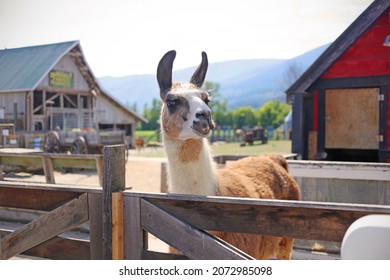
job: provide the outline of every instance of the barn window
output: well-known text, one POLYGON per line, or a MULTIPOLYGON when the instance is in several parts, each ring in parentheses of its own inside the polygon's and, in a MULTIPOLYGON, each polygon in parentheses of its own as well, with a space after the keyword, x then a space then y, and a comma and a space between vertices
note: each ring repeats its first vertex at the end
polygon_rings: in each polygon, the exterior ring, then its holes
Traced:
POLYGON ((43 114, 43 108, 42 104, 43 100, 43 92, 41 91, 34 91, 33 94, 33 109, 34 115, 38 115, 43 114))
POLYGON ((113 124, 104 124, 100 123, 99 126, 99 130, 113 130, 114 126, 113 124))
POLYGON ((78 108, 78 99, 76 94, 64 94, 64 108, 78 108))
POLYGON ((55 107, 60 107, 61 103, 60 102, 60 95, 58 93, 48 92, 46 94, 46 102, 49 101, 53 101, 52 105, 50 106, 55 107))
POLYGON ((89 96, 81 96, 81 104, 83 109, 87 109, 90 108, 90 100, 89 96))

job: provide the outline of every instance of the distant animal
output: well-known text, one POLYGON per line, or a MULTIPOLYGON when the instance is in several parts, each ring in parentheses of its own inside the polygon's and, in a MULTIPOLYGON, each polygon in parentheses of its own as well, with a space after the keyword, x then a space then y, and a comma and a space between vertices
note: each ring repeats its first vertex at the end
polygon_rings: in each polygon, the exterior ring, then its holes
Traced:
MULTIPOLYGON (((206 76, 208 65, 207 53, 202 52, 202 61, 191 77, 190 82, 172 82, 172 71, 173 63, 177 52, 172 50, 166 53, 159 62, 157 70, 157 79, 160 90, 160 96, 163 102, 161 112, 161 126, 163 145, 167 153, 168 163, 167 173, 168 181, 168 192, 184 194, 255 198, 272 199, 299 200, 300 196, 300 187, 289 174, 286 160, 281 155, 275 155, 248 157, 237 161, 224 168, 218 169, 212 157, 207 139, 215 127, 211 110, 208 105, 210 101, 210 95, 201 88, 206 76)), ((229 243, 257 259, 291 259, 293 239, 286 237, 263 236, 251 234, 220 232, 215 232, 215 234, 229 243)))

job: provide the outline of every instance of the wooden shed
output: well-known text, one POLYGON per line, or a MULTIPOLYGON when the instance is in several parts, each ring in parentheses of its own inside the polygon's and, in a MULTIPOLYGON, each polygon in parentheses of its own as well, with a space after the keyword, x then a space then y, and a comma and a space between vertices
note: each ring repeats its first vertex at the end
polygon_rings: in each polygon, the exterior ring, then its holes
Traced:
POLYGON ((84 57, 80 43, 75 41, 52 44, 0 50, 0 123, 12 123, 16 134, 24 135, 44 133, 57 128, 65 131, 73 129, 101 129, 122 130, 126 132, 127 141, 134 146, 136 123, 146 120, 121 104, 103 90, 94 76, 84 57))
POLYGON ((354 161, 390 162, 390 128, 388 127, 390 118, 390 47, 384 46, 384 41, 390 33, 390 0, 376 0, 348 27, 287 91, 287 100, 293 104, 292 151, 299 154, 302 159, 312 159, 354 161))

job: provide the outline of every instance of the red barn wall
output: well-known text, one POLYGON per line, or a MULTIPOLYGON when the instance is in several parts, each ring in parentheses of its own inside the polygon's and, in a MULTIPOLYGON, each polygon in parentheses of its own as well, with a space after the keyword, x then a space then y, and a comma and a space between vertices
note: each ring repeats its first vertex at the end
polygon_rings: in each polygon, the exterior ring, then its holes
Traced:
POLYGON ((381 16, 374 23, 337 61, 322 75, 321 79, 334 78, 341 78, 365 76, 373 76, 390 74, 390 47, 383 46, 383 42, 387 35, 390 35, 390 8, 381 16))
MULTIPOLYGON (((390 47, 382 46, 385 39, 390 33, 390 8, 387 11, 383 13, 363 35, 354 42, 351 46, 331 67, 327 69, 321 77, 322 80, 337 78, 364 77, 386 75, 390 75, 390 47)), ((388 90, 388 95, 387 128, 387 141, 386 145, 389 150, 390 148, 390 86, 388 90)), ((318 106, 317 102, 315 97, 314 106, 318 106)), ((314 120, 314 126, 315 128, 318 121, 314 120)), ((317 118, 314 114, 314 119, 317 118)))

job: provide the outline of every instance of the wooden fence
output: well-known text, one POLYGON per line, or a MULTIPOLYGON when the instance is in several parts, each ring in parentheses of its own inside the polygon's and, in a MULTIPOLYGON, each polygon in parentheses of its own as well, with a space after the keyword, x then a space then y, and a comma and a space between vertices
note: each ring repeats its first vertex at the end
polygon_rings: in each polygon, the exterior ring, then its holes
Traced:
POLYGON ((22 254, 52 259, 242 259, 249 259, 250 257, 208 233, 209 230, 238 232, 268 235, 287 236, 308 240, 320 240, 340 242, 349 226, 360 217, 371 214, 390 214, 390 206, 296 201, 264 200, 218 197, 140 193, 124 191, 124 157, 123 146, 114 146, 103 149, 103 188, 89 188, 43 184, 20 183, 0 181, 0 209, 26 209, 43 211, 39 217, 15 229, 8 229, 3 225, 0 229, 2 236, 0 242, 0 259, 8 259, 18 254, 22 254), (148 232, 183 252, 184 256, 152 251, 148 246, 148 232), (89 224, 89 239, 84 241, 67 238, 61 234, 76 228, 85 223, 89 224))
POLYGON ((43 169, 45 175, 46 183, 55 184, 54 168, 79 168, 96 170, 98 174, 101 185, 103 176, 102 171, 102 155, 97 154, 77 155, 58 154, 50 153, 6 153, 0 152, 0 180, 3 180, 3 170, 2 165, 12 166, 31 167, 38 169, 43 169))

